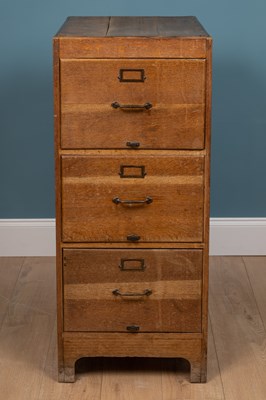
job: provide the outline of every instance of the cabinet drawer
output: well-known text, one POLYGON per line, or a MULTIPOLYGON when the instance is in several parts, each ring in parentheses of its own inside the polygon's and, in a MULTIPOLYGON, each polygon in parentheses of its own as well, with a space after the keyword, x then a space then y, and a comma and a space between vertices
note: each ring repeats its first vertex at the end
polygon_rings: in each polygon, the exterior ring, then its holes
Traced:
POLYGON ((64 331, 129 331, 135 328, 141 332, 201 332, 201 290, 202 268, 202 250, 125 250, 115 249, 111 250, 81 249, 65 249, 63 253, 64 259, 64 331), (148 295, 143 294, 149 289, 148 295))
POLYGON ((62 156, 62 240, 66 242, 126 242, 134 240, 141 242, 201 242, 203 238, 203 210, 204 188, 203 182, 204 164, 204 156, 153 156, 149 155, 140 157, 134 156, 88 156, 62 156))
POLYGON ((128 148, 127 142, 139 142, 139 148, 148 149, 204 149, 205 101, 205 60, 172 59, 164 60, 155 59, 145 60, 82 60, 70 60, 62 59, 60 65, 61 87, 61 148, 128 148), (115 102, 122 106, 126 105, 141 106, 149 103, 153 106, 149 109, 141 108, 115 108, 110 105, 115 102))

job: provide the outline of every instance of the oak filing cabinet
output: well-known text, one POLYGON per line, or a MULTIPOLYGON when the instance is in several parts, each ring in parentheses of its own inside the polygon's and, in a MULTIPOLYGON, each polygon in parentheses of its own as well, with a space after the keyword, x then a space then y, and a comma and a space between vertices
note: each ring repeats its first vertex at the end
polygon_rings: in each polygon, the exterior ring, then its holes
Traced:
POLYGON ((211 39, 195 17, 69 17, 54 38, 54 70, 57 218, 57 264, 59 381, 74 382, 76 360, 82 357, 108 356, 129 357, 179 357, 187 359, 191 366, 191 382, 206 382, 209 210, 210 107, 211 99, 211 39))

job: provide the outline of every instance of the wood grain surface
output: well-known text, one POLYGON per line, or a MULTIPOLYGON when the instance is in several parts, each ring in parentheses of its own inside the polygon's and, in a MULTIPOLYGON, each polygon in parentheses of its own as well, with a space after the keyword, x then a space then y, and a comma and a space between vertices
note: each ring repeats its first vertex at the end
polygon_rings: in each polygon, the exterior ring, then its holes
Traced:
POLYGON ((80 37, 84 36, 91 37, 98 37, 96 36, 102 37, 106 36, 109 28, 110 21, 110 17, 96 17, 98 16, 84 17, 85 16, 80 17, 68 17, 58 32, 56 36, 60 37, 75 37, 79 36, 80 37))
POLYGON ((150 331, 175 332, 201 332, 201 276, 202 250, 137 250, 133 251, 123 250, 64 250, 64 331, 118 331, 126 332, 128 326, 137 325, 140 332, 150 331), (147 289, 151 290, 152 294, 148 296, 115 296, 112 291, 117 289, 122 293, 142 293, 147 289), (127 259, 126 266, 135 270, 121 270, 120 266, 123 259, 127 259), (136 258, 144 260, 145 270, 140 270, 136 258))
MULTIPOLYGON (((70 242, 126 242, 128 235, 133 234, 140 235, 140 242, 202 242, 203 204, 203 173, 204 157, 162 157, 158 155, 149 157, 133 156, 128 155, 127 157, 116 156, 108 157, 62 156, 62 223, 63 241, 70 242), (139 166, 145 166, 145 178, 121 178, 119 174, 122 165, 139 166), (116 204, 112 200, 117 197, 123 200, 132 200, 143 201, 149 196, 154 200, 151 204, 132 205, 116 204)), ((134 168, 134 174, 141 174, 140 169, 134 168)))
POLYGON ((61 161, 59 152, 61 137, 61 102, 60 71, 59 48, 59 40, 56 36, 53 40, 53 78, 54 100, 54 139, 55 177, 56 213, 56 274, 57 296, 57 327, 58 349, 57 356, 58 354, 58 368, 59 374, 64 364, 63 357, 63 344, 62 340, 63 322, 62 293, 62 279, 63 281, 62 271, 61 236, 61 165, 61 161))
POLYGON ((206 382, 208 275, 210 114, 211 96, 211 39, 195 17, 91 17, 69 18, 55 38, 55 82, 56 114, 60 113, 56 121, 57 213, 59 380, 63 382, 73 382, 75 374, 75 361, 85 355, 92 355, 137 356, 146 355, 164 357, 164 346, 170 346, 169 354, 183 356, 191 363, 191 382, 206 382), (134 271, 120 271, 117 262, 118 253, 122 264, 122 254, 128 254, 127 267, 133 266, 134 271), (192 274, 186 260, 186 275, 180 265, 184 253, 193 266, 192 274), (145 334, 153 335, 147 340, 160 342, 157 353, 152 342, 146 349, 145 334), (137 272, 144 259, 156 266, 137 272), (140 332, 129 337, 127 331, 134 325, 140 332), (176 345, 171 348, 171 337, 164 337, 171 332, 176 345), (190 352, 192 340, 197 339, 192 347, 194 356, 190 352), (134 341, 139 336, 138 351, 134 341), (184 335, 177 332, 197 332, 184 335), (108 350, 103 340, 109 341, 108 350))
POLYGON ((152 249, 148 250, 108 249, 64 249, 63 253, 64 265, 64 284, 92 283, 107 282, 119 283, 124 282, 140 282, 144 280, 151 282, 155 282, 159 279, 168 281, 175 280, 200 280, 202 276, 202 250, 194 250, 178 249, 164 250, 152 249), (143 269, 141 268, 142 264, 139 260, 143 260, 143 269))
POLYGON ((224 400, 224 396, 222 382, 220 374, 213 334, 211 329, 211 325, 209 322, 210 330, 208 340, 208 380, 206 384, 195 384, 191 385, 188 381, 190 366, 181 359, 167 359, 161 364, 162 376, 162 400, 174 400, 178 399, 183 400, 224 400))
POLYGON ((206 58, 206 40, 210 37, 195 17, 81 17, 69 17, 58 33, 56 37, 60 39, 60 54, 61 58, 115 58, 119 57, 124 58, 132 58, 136 57, 141 58, 149 57, 166 58, 206 58))
POLYGON ((1 369, 0 373, 1 391, 0 398, 7 400, 18 399, 22 400, 37 399, 39 394, 39 387, 41 382, 52 330, 55 319, 55 267, 54 258, 49 257, 43 258, 23 258, 23 264, 21 258, 10 258, 8 264, 5 259, 0 258, 1 281, 8 283, 4 292, 0 285, 1 294, 10 292, 8 308, 0 330, 0 349, 1 369), (19 275, 15 272, 19 267, 19 275))
POLYGON ((245 265, 250 282, 253 289, 254 295, 264 326, 266 327, 266 311, 265 302, 266 298, 265 281, 264 283, 265 277, 266 261, 265 257, 253 256, 255 257, 245 257, 243 261, 245 265))
MULTIPOLYGON (((220 366, 221 375, 223 383, 225 398, 231 400, 239 399, 248 400, 251 398, 258 399, 264 399, 266 395, 266 371, 265 367, 266 353, 265 348, 266 338, 265 327, 254 294, 254 290, 259 296, 259 289, 250 275, 254 285, 252 286, 242 258, 238 257, 217 257, 211 261, 210 270, 210 314, 214 335, 216 338, 215 342, 220 366)), ((266 298, 264 295, 264 309, 266 304, 266 298)), ((262 277, 265 286, 265 275, 262 277)), ((253 263, 255 272, 257 265, 253 263)), ((263 267, 265 273, 265 263, 263 267)), ((248 261, 249 257, 244 259, 248 261)))
POLYGON ((210 213, 210 163, 211 141, 211 116, 212 82, 212 39, 208 37, 207 44, 206 75, 206 101, 205 124, 205 147, 206 149, 204 183, 205 192, 204 205, 204 238, 205 248, 203 260, 203 274, 202 297, 202 324, 203 340, 202 347, 203 349, 201 366, 202 364, 202 381, 206 381, 207 377, 207 355, 208 333, 208 307, 209 285, 209 243, 210 221, 209 217, 210 213))
POLYGON ((124 36, 128 37, 133 36, 145 36, 174 37, 208 36, 207 33, 199 22, 196 17, 191 16, 169 17, 159 17, 155 16, 145 17, 140 16, 138 17, 126 17, 110 17, 109 23, 109 27, 107 32, 107 36, 124 36))
POLYGON ((169 17, 145 16, 132 17, 128 16, 118 17, 114 16, 110 17, 105 17, 83 16, 81 17, 68 17, 58 33, 59 37, 69 36, 78 37, 86 36, 85 37, 123 36, 127 37, 134 36, 154 36, 167 37, 172 36, 176 37, 193 36, 208 36, 207 33, 199 22, 196 17, 190 16, 169 17))
POLYGON ((206 38, 172 37, 133 37, 129 38, 125 37, 84 37, 76 38, 60 37, 60 56, 62 59, 95 58, 156 58, 164 59, 171 58, 188 58, 192 59, 197 58, 206 58, 206 38))
POLYGON ((139 148, 200 149, 204 148, 205 88, 205 60, 61 60, 61 89, 62 109, 61 148, 127 148, 127 141, 136 141, 140 143, 139 148), (145 78, 144 82, 120 82, 118 78, 120 69, 144 69, 145 78), (142 105, 148 102, 152 104, 152 108, 148 110, 134 109, 115 109, 110 106, 114 101, 124 105, 142 105))
POLYGON ((2 257, 0 264, 0 277, 1 275, 0 284, 0 329, 7 312, 8 312, 9 303, 12 296, 13 291, 21 270, 24 261, 24 257, 18 257, 12 259, 8 257, 2 257), (8 271, 8 274, 5 272, 8 271))

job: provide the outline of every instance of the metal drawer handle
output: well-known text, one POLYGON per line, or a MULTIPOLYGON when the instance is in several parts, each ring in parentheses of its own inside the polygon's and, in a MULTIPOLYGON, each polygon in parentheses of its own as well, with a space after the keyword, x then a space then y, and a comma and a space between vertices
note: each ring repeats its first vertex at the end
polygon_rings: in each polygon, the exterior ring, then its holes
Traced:
POLYGON ((127 331, 134 333, 139 331, 140 329, 140 327, 136 325, 130 325, 132 326, 128 326, 126 327, 127 331))
POLYGON ((129 234, 131 235, 127 235, 127 240, 134 242, 135 242, 139 241, 141 237, 139 235, 133 234, 129 234))
POLYGON ((122 200, 118 197, 112 199, 112 202, 116 204, 129 204, 127 205, 136 204, 150 204, 154 201, 153 200, 151 197, 147 196, 145 200, 122 200))
POLYGON ((134 148, 134 149, 139 147, 140 146, 140 142, 134 141, 128 141, 127 143, 126 141, 126 146, 133 148, 134 148))
POLYGON ((116 109, 120 108, 121 109, 135 109, 148 110, 152 108, 152 104, 148 102, 142 105, 128 104, 120 104, 120 103, 116 101, 112 103, 111 102, 111 106, 116 109))
POLYGON ((144 290, 145 291, 138 293, 140 292, 125 293, 121 293, 119 289, 116 289, 111 292, 116 296, 128 297, 139 296, 150 296, 152 294, 152 290, 148 289, 144 290))

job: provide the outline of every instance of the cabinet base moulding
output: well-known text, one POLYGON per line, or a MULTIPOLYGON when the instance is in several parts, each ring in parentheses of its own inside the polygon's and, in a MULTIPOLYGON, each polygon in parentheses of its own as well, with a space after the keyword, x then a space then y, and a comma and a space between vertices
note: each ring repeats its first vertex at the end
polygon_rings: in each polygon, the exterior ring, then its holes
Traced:
POLYGON ((64 360, 64 366, 59 366, 59 381, 64 382, 74 382, 75 376, 75 363, 79 358, 86 357, 144 357, 183 358, 190 362, 191 369, 191 377, 190 381, 194 383, 206 382, 206 361, 201 359, 204 357, 202 334, 186 334, 166 333, 162 334, 154 333, 76 333, 70 332, 63 334, 64 360))

